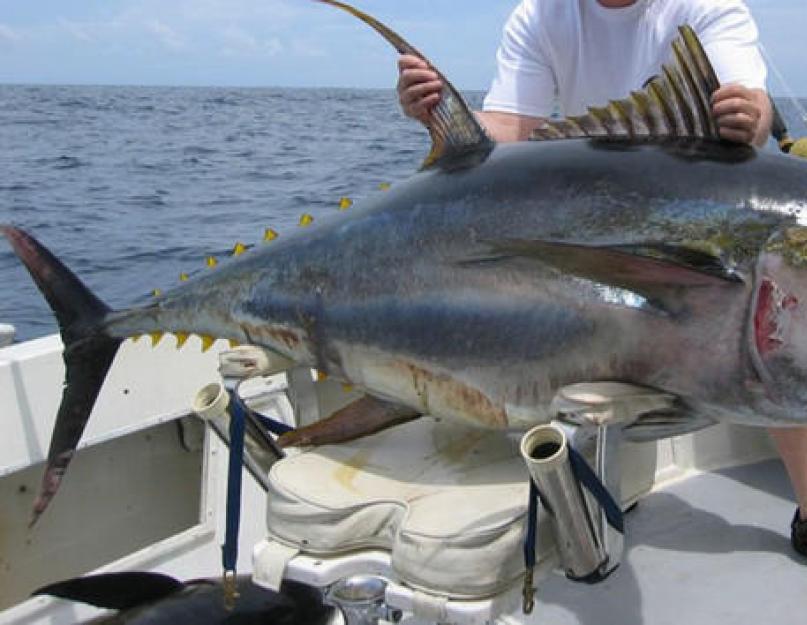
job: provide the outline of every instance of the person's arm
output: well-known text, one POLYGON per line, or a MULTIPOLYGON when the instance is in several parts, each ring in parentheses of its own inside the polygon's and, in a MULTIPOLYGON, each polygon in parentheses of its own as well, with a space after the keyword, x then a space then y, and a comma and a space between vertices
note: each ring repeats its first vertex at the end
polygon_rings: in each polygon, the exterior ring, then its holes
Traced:
MULTIPOLYGON (((532 132, 553 110, 556 87, 554 73, 543 50, 538 10, 534 3, 524 2, 516 7, 507 22, 497 54, 497 72, 484 103, 484 110, 474 113, 491 138, 498 142, 520 141, 528 139, 532 132)), ((426 62, 412 55, 402 55, 399 60, 398 92, 402 108, 405 114, 427 124, 430 111, 439 101, 442 82, 426 62)))
POLYGON ((542 124, 544 120, 540 118, 510 113, 491 111, 476 111, 476 116, 491 138, 498 142, 508 142, 523 141, 528 140, 534 129, 542 124))
POLYGON ((773 114, 769 97, 766 91, 759 89, 750 89, 738 84, 730 84, 722 87, 713 95, 712 102, 713 114, 717 122, 721 138, 740 143, 752 144, 758 147, 763 147, 769 138, 773 114))
MULTIPOLYGON (((431 110, 439 101, 442 82, 437 74, 423 60, 411 55, 402 55, 399 59, 399 79, 397 88, 402 109, 405 115, 427 124, 431 110)), ((528 139, 533 130, 544 120, 540 118, 510 113, 488 111, 476 111, 475 115, 492 139, 498 142, 522 141, 528 139)))
POLYGON ((709 4, 700 18, 694 25, 719 79, 723 85, 712 97, 712 109, 722 137, 727 140, 762 146, 767 141, 772 120, 772 109, 765 89, 767 72, 764 60, 759 49, 759 34, 754 19, 745 3, 738 0, 728 0, 709 4))

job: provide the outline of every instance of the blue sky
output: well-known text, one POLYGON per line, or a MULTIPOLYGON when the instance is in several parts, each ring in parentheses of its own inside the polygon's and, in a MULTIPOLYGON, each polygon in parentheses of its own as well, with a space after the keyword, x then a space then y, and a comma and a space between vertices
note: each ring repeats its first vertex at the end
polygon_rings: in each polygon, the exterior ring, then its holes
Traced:
MULTIPOLYGON (((379 38, 350 17, 331 8, 304 0, 0 0, 0 83, 20 83, 392 87, 395 79, 394 54, 379 38)), ((518 0, 356 0, 357 5, 398 30, 429 56, 459 88, 486 89, 494 69, 494 55, 503 22, 518 0)), ((765 48, 793 91, 807 97, 807 0, 747 0, 758 22, 765 48)), ((783 85, 772 76, 769 87, 777 94, 784 94, 783 85)))

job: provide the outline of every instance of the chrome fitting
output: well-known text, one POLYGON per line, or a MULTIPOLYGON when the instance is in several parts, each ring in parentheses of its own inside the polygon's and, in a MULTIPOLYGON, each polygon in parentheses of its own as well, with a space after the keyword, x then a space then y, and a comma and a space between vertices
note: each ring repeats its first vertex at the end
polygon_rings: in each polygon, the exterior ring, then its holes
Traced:
POLYGON ((359 575, 343 579, 333 585, 326 591, 324 600, 326 604, 334 606, 342 612, 346 625, 377 625, 380 620, 396 623, 402 619, 402 611, 390 608, 386 604, 385 598, 387 583, 383 578, 367 575, 359 575))

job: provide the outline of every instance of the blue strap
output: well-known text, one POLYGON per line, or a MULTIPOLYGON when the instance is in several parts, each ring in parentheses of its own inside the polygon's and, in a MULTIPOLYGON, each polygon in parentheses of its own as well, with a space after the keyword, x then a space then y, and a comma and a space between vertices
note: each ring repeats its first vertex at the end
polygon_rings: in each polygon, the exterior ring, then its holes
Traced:
POLYGON ((620 533, 624 535, 624 518, 621 508, 596 474, 581 455, 572 447, 568 445, 569 458, 573 474, 578 481, 589 491, 604 510, 608 524, 620 533))
POLYGON ((270 432, 278 436, 294 430, 295 428, 281 422, 268 417, 250 409, 250 413, 270 432))
POLYGON ((222 547, 222 565, 225 572, 230 571, 235 572, 238 558, 238 538, 240 523, 242 480, 242 471, 246 408, 236 392, 228 390, 230 401, 228 408, 230 419, 229 432, 230 444, 228 467, 225 541, 222 547))
POLYGON ((537 528, 538 506, 539 491, 533 480, 530 478, 527 524, 527 528, 524 546, 524 555, 526 567, 529 570, 534 568, 535 564, 536 540, 537 528))
MULTIPOLYGON (((619 532, 624 534, 624 517, 620 507, 596 474, 581 455, 570 444, 568 448, 570 464, 575 477, 586 489, 590 491, 604 511, 609 525, 619 532)), ((525 564, 528 570, 534 568, 538 514, 538 500, 540 500, 544 507, 551 511, 548 503, 534 481, 530 479, 527 525, 524 547, 524 554, 525 564)))

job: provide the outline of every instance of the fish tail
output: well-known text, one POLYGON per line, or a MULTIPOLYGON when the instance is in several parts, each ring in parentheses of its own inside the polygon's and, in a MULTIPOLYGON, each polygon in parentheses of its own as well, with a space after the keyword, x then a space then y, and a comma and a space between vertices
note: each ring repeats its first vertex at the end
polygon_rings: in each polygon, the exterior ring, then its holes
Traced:
POLYGON ((26 232, 13 227, 0 225, 0 232, 7 238, 16 254, 25 266, 56 316, 64 346, 63 357, 66 368, 65 383, 48 454, 45 472, 39 494, 34 503, 32 526, 50 503, 74 454, 100 390, 122 340, 107 336, 103 329, 103 321, 112 310, 96 296, 54 255, 26 232))

